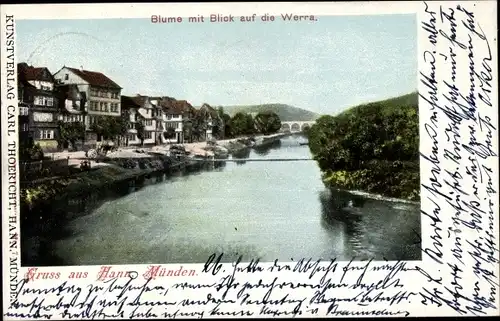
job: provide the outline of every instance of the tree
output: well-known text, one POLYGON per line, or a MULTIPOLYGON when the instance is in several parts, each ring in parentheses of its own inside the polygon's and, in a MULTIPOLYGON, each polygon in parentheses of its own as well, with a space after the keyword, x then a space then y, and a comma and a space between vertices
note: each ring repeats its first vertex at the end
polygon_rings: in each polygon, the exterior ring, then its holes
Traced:
POLYGON ((144 124, 140 121, 136 123, 137 137, 140 141, 141 143, 141 147, 144 143, 145 137, 145 129, 144 124))
POLYGON ((207 126, 205 117, 202 113, 198 112, 191 117, 192 131, 192 137, 197 141, 204 140, 206 133, 207 126))
POLYGON ((128 130, 128 121, 126 117, 106 116, 100 116, 95 118, 95 122, 92 124, 91 129, 94 132, 100 137, 106 140, 113 140, 113 141, 125 136, 128 130))
POLYGON ((222 119, 223 119, 225 114, 224 111, 223 107, 221 106, 220 105, 217 109, 218 116, 222 119))
POLYGON ((253 134, 256 132, 253 117, 249 114, 241 112, 238 112, 232 117, 230 121, 231 131, 232 136, 244 135, 253 134))
POLYGON ((191 118, 183 118, 183 136, 186 141, 190 143, 193 139, 193 124, 191 118))
POLYGON ((265 134, 269 134, 278 132, 281 128, 281 122, 279 117, 276 113, 268 111, 270 112, 261 112, 257 114, 254 120, 256 129, 261 133, 265 134))
POLYGON ((308 138, 310 150, 329 183, 343 189, 358 189, 395 197, 418 198, 419 184, 419 137, 418 114, 418 101, 416 93, 413 100, 406 104, 407 96, 367 104, 352 108, 334 117, 326 115, 317 119, 315 124, 310 127, 306 134, 308 138))
POLYGON ((20 160, 29 162, 32 161, 36 161, 43 160, 44 158, 44 153, 42 149, 39 144, 35 144, 33 138, 30 137, 29 139, 20 146, 19 155, 20 160))
POLYGON ((61 120, 58 124, 59 131, 58 144, 59 144, 66 148, 70 145, 74 148, 76 148, 76 141, 83 141, 85 137, 85 125, 80 122, 61 122, 61 120))
POLYGON ((222 106, 217 107, 217 116, 216 123, 213 129, 213 135, 219 139, 225 139, 226 137, 226 122, 224 116, 224 110, 222 106))
POLYGON ((231 116, 228 114, 224 113, 222 117, 224 126, 224 137, 232 137, 231 128, 231 116))

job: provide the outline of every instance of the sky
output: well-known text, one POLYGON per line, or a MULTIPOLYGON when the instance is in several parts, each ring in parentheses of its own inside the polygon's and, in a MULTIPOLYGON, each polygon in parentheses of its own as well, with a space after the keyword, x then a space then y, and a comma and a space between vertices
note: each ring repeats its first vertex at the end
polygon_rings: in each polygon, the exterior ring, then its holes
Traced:
POLYGON ((417 24, 415 14, 402 15, 338 16, 320 16, 313 22, 286 22, 277 17, 274 22, 192 23, 175 23, 153 24, 149 19, 23 20, 17 22, 17 42, 18 62, 26 62, 36 67, 47 67, 53 74, 64 66, 102 72, 122 87, 122 95, 168 96, 187 100, 196 107, 206 102, 213 106, 283 103, 323 114, 335 114, 347 108, 363 103, 392 97, 417 91, 417 24))

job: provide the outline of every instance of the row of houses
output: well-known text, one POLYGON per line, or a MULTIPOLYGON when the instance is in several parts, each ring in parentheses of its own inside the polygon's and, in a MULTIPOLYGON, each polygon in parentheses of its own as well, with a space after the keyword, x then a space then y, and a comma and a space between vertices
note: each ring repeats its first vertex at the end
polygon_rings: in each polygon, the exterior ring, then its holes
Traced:
POLYGON ((122 87, 101 72, 91 71, 63 66, 60 70, 53 74, 45 67, 34 67, 21 62, 18 66, 19 112, 20 140, 27 140, 31 139, 42 147, 43 151, 53 151, 58 150, 59 122, 80 122, 85 125, 85 144, 94 145, 102 140, 92 130, 92 125, 99 116, 127 117, 128 123, 128 131, 124 144, 130 146, 138 145, 142 143, 147 145, 173 143, 184 143, 189 132, 186 127, 195 117, 200 122, 200 116, 203 123, 203 134, 197 136, 197 140, 208 140, 212 138, 212 129, 216 123, 222 121, 216 110, 207 104, 198 109, 193 107, 187 100, 178 100, 167 96, 155 97, 138 94, 134 96, 122 96, 122 87), (138 123, 142 123, 143 133, 143 142, 138 136, 138 123))

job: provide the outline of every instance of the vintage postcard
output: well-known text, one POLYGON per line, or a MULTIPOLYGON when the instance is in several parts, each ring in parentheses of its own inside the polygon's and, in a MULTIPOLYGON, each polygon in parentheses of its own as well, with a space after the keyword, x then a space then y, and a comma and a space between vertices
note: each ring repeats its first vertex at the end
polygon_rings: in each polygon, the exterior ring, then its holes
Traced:
POLYGON ((3 314, 4 320, 330 317, 489 316, 499 315, 498 78, 496 1, 391 2, 134 4, 124 3, 1 5, 1 83, 3 314))

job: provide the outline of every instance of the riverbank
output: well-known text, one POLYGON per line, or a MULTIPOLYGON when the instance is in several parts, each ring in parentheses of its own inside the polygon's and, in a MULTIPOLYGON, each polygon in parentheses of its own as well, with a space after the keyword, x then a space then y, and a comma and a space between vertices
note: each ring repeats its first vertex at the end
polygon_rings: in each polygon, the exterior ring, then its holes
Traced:
POLYGON ((214 165, 200 162, 191 162, 187 159, 177 159, 173 157, 165 156, 157 156, 149 155, 149 157, 137 158, 113 158, 105 159, 92 169, 64 177, 53 177, 23 184, 20 195, 22 208, 29 210, 38 207, 65 197, 72 196, 84 195, 89 192, 105 188, 111 188, 117 184, 122 184, 132 180, 136 180, 158 173, 171 173, 179 171, 188 170, 188 171, 201 169, 205 166, 214 165))
POLYGON ((326 170, 322 176, 324 184, 328 187, 346 190, 358 190, 369 193, 382 195, 386 197, 408 200, 414 202, 420 200, 420 173, 419 164, 414 162, 403 162, 397 161, 391 162, 375 161, 371 161, 358 170, 326 170))
POLYGON ((179 263, 205 263, 207 253, 229 253, 226 261, 233 261, 241 254, 245 261, 257 256, 266 261, 299 256, 336 257, 343 260, 358 259, 419 260, 420 256, 418 238, 414 232, 420 230, 418 205, 374 199, 364 196, 354 197, 348 193, 328 191, 321 180, 320 171, 314 161, 296 162, 274 162, 265 160, 311 157, 307 146, 299 145, 303 138, 291 136, 266 147, 249 149, 248 159, 261 159, 263 162, 227 162, 224 168, 201 170, 197 175, 181 171, 170 174, 157 173, 143 179, 134 179, 105 188, 51 202, 44 207, 20 212, 33 218, 28 222, 23 222, 23 264, 29 266, 131 264, 148 262, 179 263))
POLYGON ((251 137, 244 137, 218 141, 218 143, 225 148, 231 153, 238 152, 242 150, 247 148, 258 147, 262 147, 275 142, 287 136, 289 134, 281 133, 276 133, 269 135, 263 135, 251 137))
MULTIPOLYGON (((200 169, 205 166, 212 166, 217 165, 217 157, 215 157, 215 164, 191 161, 189 157, 177 158, 169 154, 170 145, 149 148, 121 149, 108 155, 98 161, 93 160, 91 164, 92 170, 84 171, 65 177, 52 177, 41 180, 29 182, 21 187, 21 205, 28 210, 69 195, 84 194, 96 189, 107 188, 115 184, 119 184, 130 180, 161 172, 168 172, 195 169, 200 169)), ((183 144, 187 153, 193 156, 214 158, 217 149, 224 149, 229 155, 253 146, 264 146, 282 138, 287 135, 279 133, 271 135, 259 136, 252 138, 244 137, 218 141, 211 145, 206 142, 202 142, 183 144)), ((81 160, 86 159, 84 152, 75 152, 73 153, 61 153, 51 156, 55 159, 69 157, 69 165, 76 168, 80 165, 81 160)))

